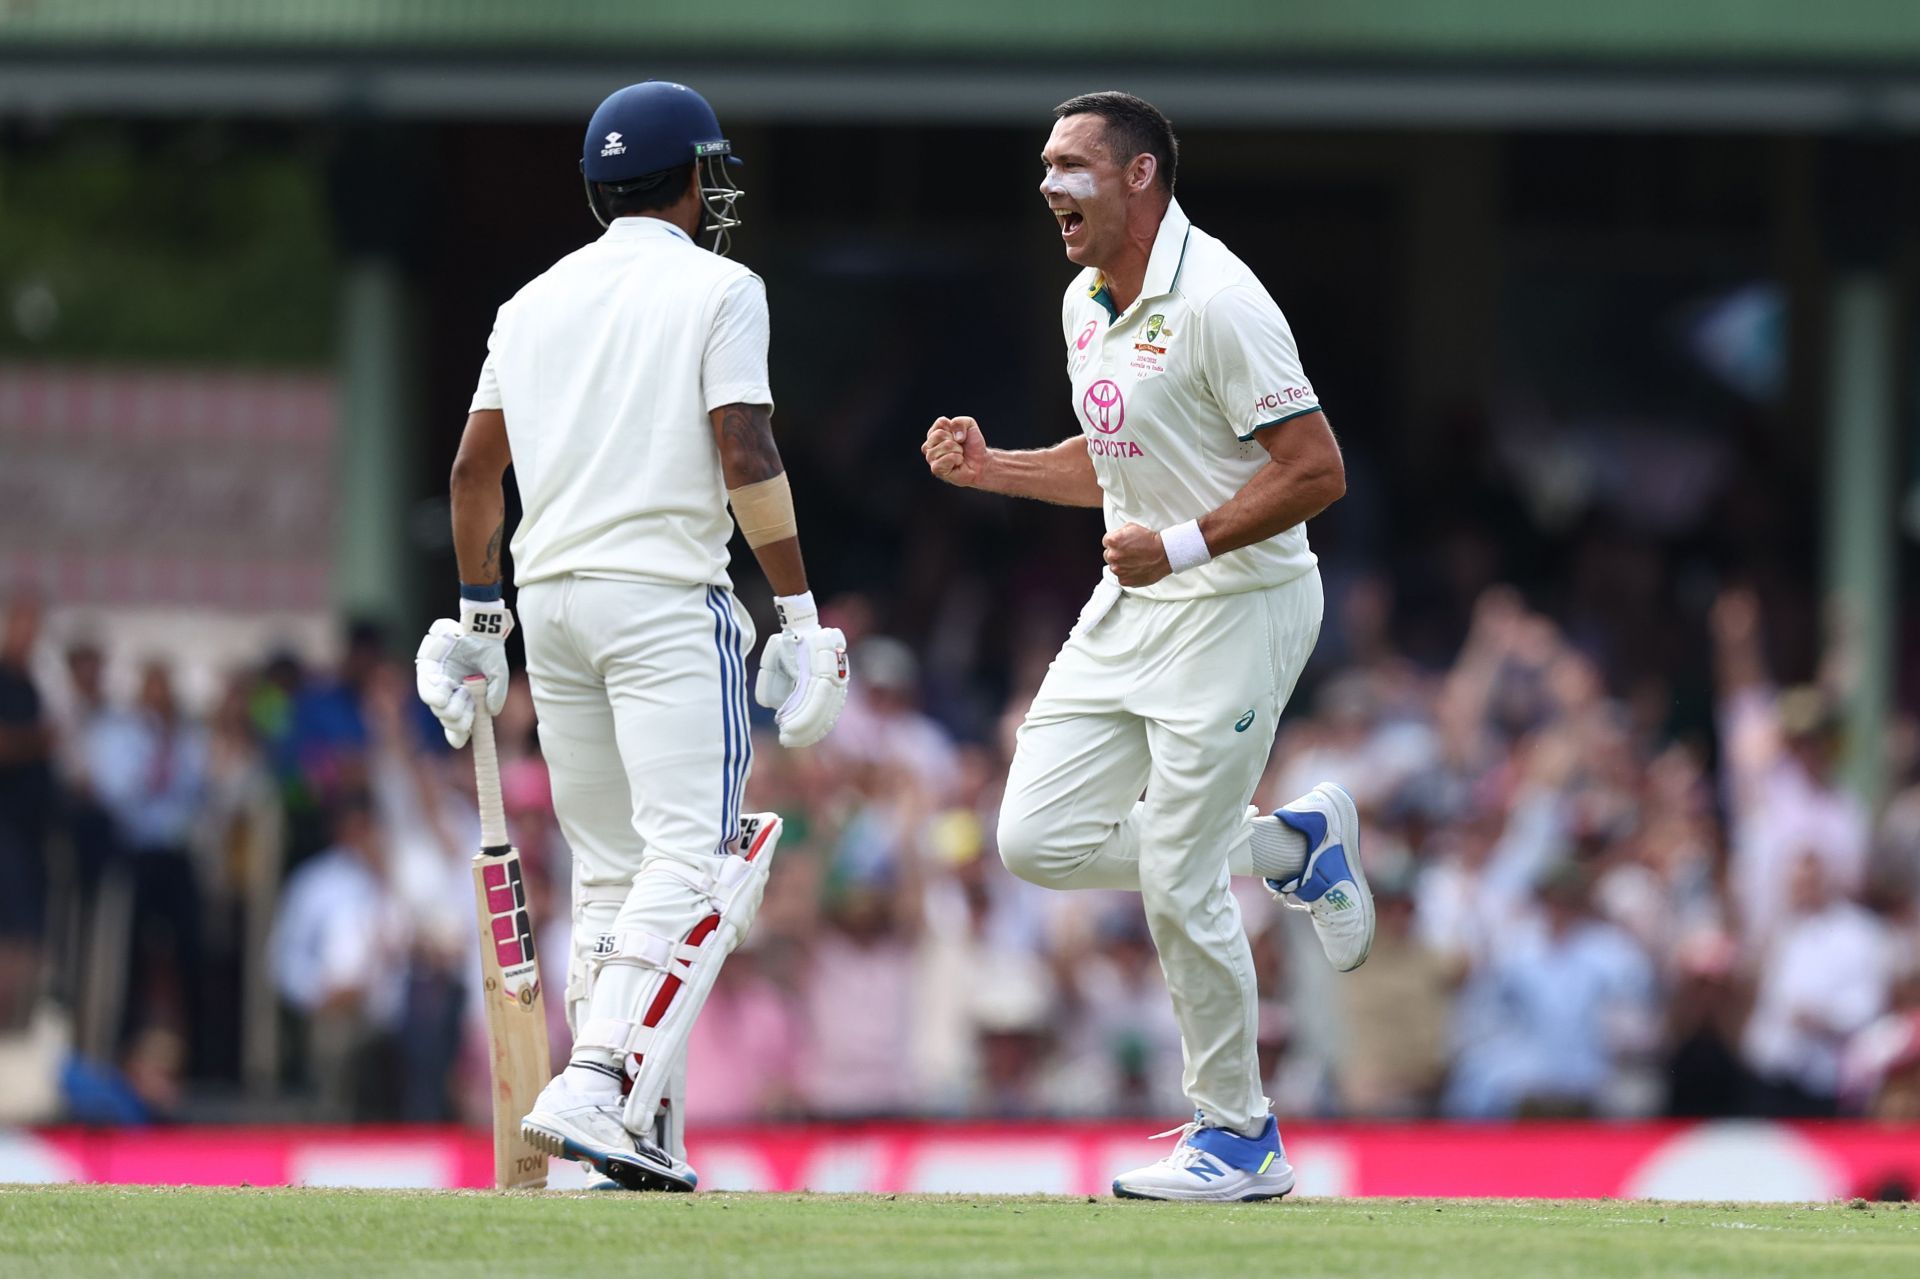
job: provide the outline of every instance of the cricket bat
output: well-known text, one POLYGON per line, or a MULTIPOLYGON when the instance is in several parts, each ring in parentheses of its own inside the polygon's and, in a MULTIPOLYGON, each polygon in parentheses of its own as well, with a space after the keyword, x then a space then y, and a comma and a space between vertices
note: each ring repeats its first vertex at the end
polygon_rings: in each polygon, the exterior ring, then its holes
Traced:
POLYGON ((483 845, 471 861, 481 943, 481 966, 491 1074, 495 1185, 498 1189, 542 1188, 547 1184, 548 1156, 522 1140, 520 1122, 550 1078, 549 1040, 533 930, 519 851, 510 844, 506 828, 493 723, 486 705, 484 677, 474 676, 466 682, 476 710, 471 735, 483 845))

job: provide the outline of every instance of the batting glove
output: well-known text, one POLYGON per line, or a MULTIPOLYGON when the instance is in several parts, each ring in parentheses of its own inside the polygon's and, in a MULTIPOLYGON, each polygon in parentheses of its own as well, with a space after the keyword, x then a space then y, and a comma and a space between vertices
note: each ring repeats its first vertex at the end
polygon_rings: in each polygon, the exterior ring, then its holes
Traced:
POLYGON ((775 603, 782 630, 764 646, 754 694, 761 706, 774 710, 781 745, 791 748, 812 745, 826 736, 838 718, 846 700, 849 671, 844 634, 837 628, 821 628, 811 591, 801 595, 776 597, 775 603))
POLYGON ((506 701, 509 674, 504 642, 515 627, 512 615, 503 602, 461 599, 461 619, 442 618, 435 621, 416 652, 416 686, 418 694, 440 722, 448 743, 457 749, 468 741, 476 708, 463 682, 472 675, 485 676, 488 713, 498 714, 506 701))

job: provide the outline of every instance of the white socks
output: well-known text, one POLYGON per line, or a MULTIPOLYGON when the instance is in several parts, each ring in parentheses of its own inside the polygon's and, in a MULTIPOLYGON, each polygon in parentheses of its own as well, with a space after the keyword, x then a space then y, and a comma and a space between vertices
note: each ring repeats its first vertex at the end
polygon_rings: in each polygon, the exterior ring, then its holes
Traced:
MULTIPOLYGON (((1304 835, 1274 817, 1262 815, 1251 819, 1248 849, 1250 865, 1246 873, 1283 882, 1293 879, 1302 873, 1309 852, 1304 835)), ((1241 873, 1239 867, 1234 866, 1235 873, 1241 873)))
POLYGON ((608 1066, 595 1059, 602 1054, 592 1053, 580 1056, 571 1061, 563 1073, 570 1088, 583 1099, 616 1103, 620 1100, 623 1077, 622 1069, 618 1065, 608 1066))

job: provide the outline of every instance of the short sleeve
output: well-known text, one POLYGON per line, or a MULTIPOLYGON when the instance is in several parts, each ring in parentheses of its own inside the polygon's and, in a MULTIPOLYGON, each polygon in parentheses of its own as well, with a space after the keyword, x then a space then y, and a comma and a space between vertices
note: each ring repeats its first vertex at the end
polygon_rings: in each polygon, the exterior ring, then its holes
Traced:
POLYGON ((487 410, 499 410, 503 408, 496 363, 496 358, 501 335, 501 326, 498 316, 488 339, 488 355, 484 361, 477 385, 469 407, 469 413, 487 410))
POLYGON ((767 362, 770 337, 770 323, 764 283, 750 272, 728 283, 716 309, 704 352, 701 377, 704 405, 709 412, 731 403, 772 405, 767 362))
POLYGON ((1289 325, 1277 305, 1262 289, 1237 284, 1210 298, 1202 314, 1200 355, 1204 377, 1218 408, 1239 440, 1249 440, 1257 430, 1318 410, 1321 405, 1304 372, 1289 325))

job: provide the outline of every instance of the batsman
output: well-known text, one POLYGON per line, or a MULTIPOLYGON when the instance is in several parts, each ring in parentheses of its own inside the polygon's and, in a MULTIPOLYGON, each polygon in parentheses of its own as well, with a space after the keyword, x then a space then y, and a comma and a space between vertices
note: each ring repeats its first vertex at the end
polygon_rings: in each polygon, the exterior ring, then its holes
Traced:
POLYGON ((1322 617, 1321 580, 1302 525, 1345 493, 1341 455, 1281 312, 1257 277, 1222 243, 1190 222, 1174 196, 1177 143, 1165 116, 1137 96, 1105 91, 1063 102, 1042 154, 1040 186, 1069 261, 1082 269, 1065 292, 1060 323, 1079 434, 1032 452, 990 449, 972 417, 938 417, 922 448, 933 475, 962 487, 1105 510, 1104 575, 1043 681, 1020 730, 999 818, 999 852, 1013 872, 1043 886, 1139 891, 1182 1034, 1185 1088, 1197 1112, 1166 1159, 1116 1178, 1115 1194, 1135 1199, 1238 1200, 1283 1197, 1295 1184, 1260 1082, 1253 962, 1228 874, 1260 875, 1275 894, 1308 911, 1330 962, 1344 972, 1364 962, 1374 934, 1374 910, 1360 861, 1358 812, 1344 789, 1326 782, 1268 816, 1247 805, 1273 743, 1278 718, 1316 641, 1322 617))
POLYGON ((525 1140, 552 1155, 580 1160, 627 1189, 693 1190, 698 1178, 685 1159, 683 1093, 688 1033, 723 961, 748 930, 761 901, 781 827, 777 815, 741 813, 752 760, 746 677, 754 627, 732 592, 727 546, 736 522, 773 590, 781 632, 763 650, 753 696, 774 712, 782 746, 805 747, 827 735, 845 702, 848 672, 843 634, 821 625, 805 574, 789 484, 771 429, 768 309, 762 280, 725 256, 739 194, 728 168, 738 163, 709 103, 686 85, 651 81, 620 89, 601 104, 586 130, 581 166, 588 204, 605 234, 555 263, 499 308, 450 479, 452 523, 460 580, 459 617, 436 620, 416 655, 418 689, 457 748, 468 739, 476 710, 463 681, 480 674, 491 712, 507 697, 506 639, 516 624, 501 592, 505 473, 512 464, 523 510, 510 545, 527 665, 558 821, 573 853, 572 946, 564 1003, 574 1040, 570 1060, 521 1122, 525 1140))

